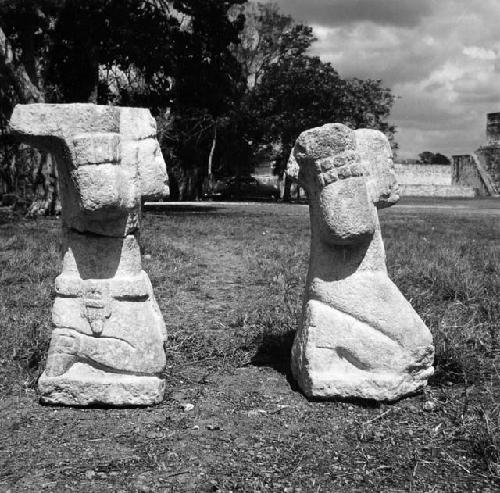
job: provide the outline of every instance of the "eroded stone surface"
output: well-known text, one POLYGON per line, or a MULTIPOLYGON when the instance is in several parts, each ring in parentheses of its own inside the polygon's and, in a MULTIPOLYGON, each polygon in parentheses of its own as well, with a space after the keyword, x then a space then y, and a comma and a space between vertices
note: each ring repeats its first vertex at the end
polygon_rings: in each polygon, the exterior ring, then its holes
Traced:
POLYGON ((140 376, 117 373, 113 374, 82 363, 75 363, 64 375, 49 377, 45 371, 39 379, 38 385, 41 401, 47 404, 61 404, 77 406, 99 405, 122 406, 146 406, 159 403, 163 400, 165 381, 157 376, 140 376))
POLYGON ((382 400, 394 400, 416 391, 424 386, 433 372, 433 345, 431 333, 414 310, 387 275, 384 248, 376 209, 389 206, 398 201, 397 188, 389 143, 381 132, 373 130, 352 130, 342 124, 328 124, 303 132, 298 138, 290 158, 287 173, 306 189, 309 199, 311 227, 311 252, 301 324, 292 348, 292 372, 306 396, 321 398, 358 398, 382 400))
POLYGON ((165 382, 159 377, 165 366, 164 342, 166 337, 165 326, 148 277, 142 269, 138 240, 141 196, 146 193, 150 197, 168 192, 165 164, 155 137, 156 131, 155 123, 148 110, 94 105, 90 104, 56 105, 35 104, 16 107, 10 123, 12 131, 28 142, 49 151, 56 158, 61 193, 63 228, 63 271, 56 279, 56 296, 52 312, 54 326, 45 371, 39 381, 40 398, 44 403, 78 405, 102 404, 111 405, 151 405, 162 400, 165 382))

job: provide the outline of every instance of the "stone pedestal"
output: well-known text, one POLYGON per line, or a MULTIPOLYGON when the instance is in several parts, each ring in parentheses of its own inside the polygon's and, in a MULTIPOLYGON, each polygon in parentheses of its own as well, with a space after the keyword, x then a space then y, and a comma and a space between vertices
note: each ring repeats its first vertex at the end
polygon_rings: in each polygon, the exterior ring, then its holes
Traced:
POLYGON ((16 106, 10 124, 12 131, 27 142, 51 152, 57 162, 62 208, 63 236, 63 268, 55 283, 56 296, 52 312, 54 326, 45 371, 39 381, 40 400, 45 403, 71 405, 152 405, 163 399, 164 383, 160 376, 165 366, 164 342, 166 337, 165 326, 148 277, 142 269, 139 243, 141 195, 151 196, 168 194, 166 169, 156 138, 156 125, 148 110, 83 104, 59 105, 36 104, 16 106))
POLYGON ((376 209, 393 205, 398 199, 391 149, 385 135, 375 130, 351 130, 342 124, 329 124, 301 133, 290 156, 287 173, 308 192, 311 226, 311 253, 301 323, 292 348, 292 372, 302 390, 307 396, 317 398, 358 398, 391 401, 421 389, 433 373, 433 347, 431 334, 420 318, 387 275, 384 248, 376 209))

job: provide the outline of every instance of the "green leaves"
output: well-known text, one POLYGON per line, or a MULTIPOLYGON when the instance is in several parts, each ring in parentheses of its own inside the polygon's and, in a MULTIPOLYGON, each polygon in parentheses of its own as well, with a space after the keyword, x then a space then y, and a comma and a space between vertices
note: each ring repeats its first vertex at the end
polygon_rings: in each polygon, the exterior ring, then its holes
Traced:
POLYGON ((296 137, 304 130, 330 122, 344 123, 354 128, 366 127, 379 129, 392 137, 395 129, 387 121, 394 98, 389 89, 383 88, 381 81, 352 79, 344 81, 329 63, 324 63, 317 57, 302 55, 296 56, 290 55, 269 66, 262 78, 261 82, 255 87, 250 96, 251 106, 255 118, 261 125, 261 138, 266 141, 279 141, 281 145, 279 163, 283 170, 296 137))
POLYGON ((99 102, 106 103, 110 96, 105 87, 114 84, 115 91, 126 104, 153 106, 159 105, 167 106, 170 101, 170 79, 174 71, 175 51, 179 28, 179 21, 171 15, 167 5, 162 2, 138 2, 134 0, 93 0, 86 2, 67 0, 57 19, 53 35, 53 43, 49 54, 50 62, 49 79, 58 86, 65 101, 88 101, 101 81, 99 102), (99 67, 115 71, 112 78, 99 77, 99 67), (117 77, 116 68, 121 72, 117 77))
POLYGON ((419 154, 419 159, 421 163, 426 164, 442 164, 447 165, 451 164, 450 159, 446 156, 440 153, 434 153, 429 151, 425 151, 419 154))

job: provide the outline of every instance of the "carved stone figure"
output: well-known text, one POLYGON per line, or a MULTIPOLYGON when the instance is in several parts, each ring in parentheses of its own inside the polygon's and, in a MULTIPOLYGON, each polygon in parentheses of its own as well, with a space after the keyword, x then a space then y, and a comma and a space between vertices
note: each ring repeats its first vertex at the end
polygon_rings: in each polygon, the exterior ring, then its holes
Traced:
POLYGON ((329 124, 303 132, 298 138, 289 160, 287 173, 299 182, 308 193, 311 225, 311 251, 301 323, 292 348, 292 372, 303 392, 311 398, 360 398, 382 400, 394 400, 422 388, 433 373, 433 340, 427 327, 388 276, 377 210, 394 204, 398 198, 390 146, 385 136, 379 131, 365 129, 354 131, 341 124, 329 124))
POLYGON ((10 122, 11 131, 24 141, 50 152, 57 162, 62 207, 63 253, 62 273, 55 280, 56 295, 52 313, 54 327, 45 370, 38 383, 42 403, 77 405, 103 404, 110 405, 149 405, 162 401, 165 382, 159 377, 165 366, 164 342, 166 335, 163 319, 155 299, 149 278, 142 269, 139 242, 141 196, 163 195, 168 192, 166 169, 156 138, 156 125, 148 110, 84 104, 33 104, 16 106, 10 122))

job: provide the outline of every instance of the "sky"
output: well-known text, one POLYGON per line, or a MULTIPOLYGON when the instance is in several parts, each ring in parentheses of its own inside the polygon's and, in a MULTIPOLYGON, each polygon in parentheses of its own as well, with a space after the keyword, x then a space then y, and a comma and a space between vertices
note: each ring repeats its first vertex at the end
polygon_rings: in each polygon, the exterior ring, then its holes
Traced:
POLYGON ((385 87, 389 87, 397 98, 389 119, 397 126, 396 140, 399 144, 398 158, 416 158, 421 151, 439 152, 447 155, 468 154, 485 142, 486 114, 490 112, 500 112, 500 0, 274 0, 282 12, 291 15, 295 20, 312 26, 318 41, 313 45, 311 53, 332 64, 342 77, 381 79, 385 87))

